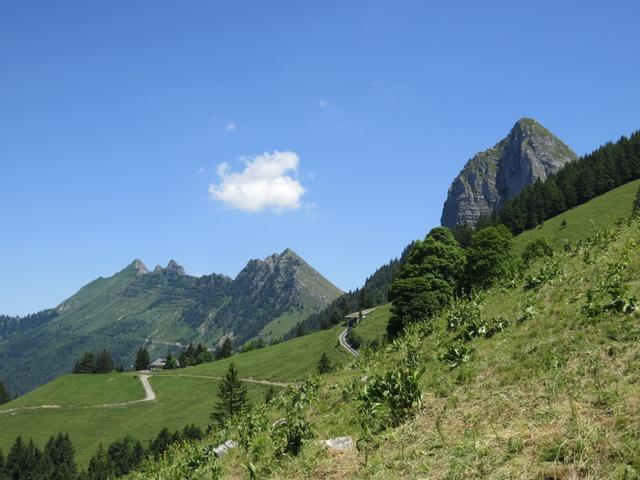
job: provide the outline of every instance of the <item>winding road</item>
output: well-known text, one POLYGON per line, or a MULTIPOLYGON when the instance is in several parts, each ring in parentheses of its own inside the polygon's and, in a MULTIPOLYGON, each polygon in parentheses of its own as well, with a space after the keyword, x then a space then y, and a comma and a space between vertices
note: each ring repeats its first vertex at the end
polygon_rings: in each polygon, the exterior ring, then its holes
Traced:
POLYGON ((352 355, 355 357, 359 357, 359 353, 348 344, 346 338, 349 330, 348 326, 338 337, 340 345, 352 355))

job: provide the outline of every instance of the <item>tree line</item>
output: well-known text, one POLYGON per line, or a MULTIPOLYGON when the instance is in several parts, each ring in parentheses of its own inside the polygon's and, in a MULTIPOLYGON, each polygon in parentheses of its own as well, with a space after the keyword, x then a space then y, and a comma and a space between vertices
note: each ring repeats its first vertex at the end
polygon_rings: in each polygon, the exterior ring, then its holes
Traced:
POLYGON ((124 371, 124 367, 122 366, 115 367, 111 355, 107 350, 103 349, 102 351, 94 354, 93 352, 89 351, 84 352, 82 356, 77 360, 73 368, 73 373, 80 374, 96 374, 109 373, 115 370, 120 371, 124 371))
POLYGON ((614 143, 608 143, 575 161, 567 164, 555 174, 524 189, 521 193, 511 200, 496 214, 490 219, 479 219, 479 227, 489 223, 506 225, 515 234, 533 228, 551 218, 622 185, 640 178, 640 130, 628 137, 624 136, 614 143))
POLYGON ((171 432, 165 427, 149 442, 146 448, 139 441, 128 435, 114 442, 105 450, 101 444, 90 461, 87 470, 79 470, 75 457, 75 449, 68 434, 61 433, 50 438, 42 451, 30 439, 27 443, 19 435, 5 458, 0 450, 0 480, 105 480, 130 473, 148 457, 159 458, 171 445, 181 442, 198 440, 204 438, 204 431, 192 423, 180 431, 171 432))

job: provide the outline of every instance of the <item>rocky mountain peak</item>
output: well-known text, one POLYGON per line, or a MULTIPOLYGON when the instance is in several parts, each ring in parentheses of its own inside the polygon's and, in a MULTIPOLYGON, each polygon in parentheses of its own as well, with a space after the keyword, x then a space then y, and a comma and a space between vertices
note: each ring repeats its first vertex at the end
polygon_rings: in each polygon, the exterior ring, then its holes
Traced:
POLYGON ((577 155, 559 139, 533 118, 522 117, 518 120, 505 138, 492 147, 477 154, 468 161, 449 189, 447 199, 444 205, 441 220, 443 226, 452 227, 462 224, 474 225, 480 216, 499 211, 506 202, 517 195, 524 188, 555 173, 567 163, 577 159, 577 155))
POLYGON ((145 275, 149 273, 149 271, 145 265, 142 261, 138 259, 134 259, 134 260, 130 265, 136 272, 139 275, 145 275))
POLYGON ((164 270, 165 272, 172 273, 183 276, 186 275, 185 269, 174 260, 170 260, 164 270))

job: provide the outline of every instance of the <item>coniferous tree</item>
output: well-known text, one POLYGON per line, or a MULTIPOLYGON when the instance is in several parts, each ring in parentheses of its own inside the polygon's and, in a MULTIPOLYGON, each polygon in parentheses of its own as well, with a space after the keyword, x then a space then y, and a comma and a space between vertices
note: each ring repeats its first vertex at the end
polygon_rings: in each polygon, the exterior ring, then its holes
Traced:
POLYGON ((144 458, 144 449, 139 441, 127 435, 122 439, 111 444, 108 450, 108 456, 113 468, 114 475, 121 476, 125 475, 141 464, 144 458))
POLYGON ((96 369, 96 365, 93 353, 87 350, 82 356, 76 363, 73 370, 73 373, 82 374, 90 373, 94 373, 96 369))
POLYGON ((180 353, 179 357, 180 367, 186 367, 195 365, 195 350, 192 343, 188 343, 187 349, 180 353))
POLYGON ((225 339, 216 352, 215 359, 218 360, 230 357, 232 355, 233 349, 231 340, 229 337, 225 337, 225 339))
POLYGON ((0 479, 3 480, 7 479, 7 476, 5 468, 5 461, 3 453, 1 449, 0 450, 0 479))
POLYGON ((320 358, 319 362, 317 366, 317 370, 319 374, 324 374, 328 373, 332 370, 332 366, 329 358, 326 352, 323 352, 323 353, 320 358))
POLYGON ((195 364, 198 365, 203 363, 207 363, 213 361, 213 358, 210 351, 206 347, 199 342, 194 352, 195 358, 195 364))
POLYGON ((220 425, 224 424, 225 421, 245 411, 248 407, 247 398, 247 388, 240 380, 236 369, 234 363, 231 363, 228 370, 219 387, 218 401, 213 412, 210 417, 220 425))
POLYGON ((91 458, 86 475, 87 480, 108 480, 113 477, 115 471, 108 454, 100 443, 96 454, 91 458))
POLYGON ((11 397, 9 393, 5 387, 2 381, 0 379, 0 405, 8 402, 11 401, 11 397))
POLYGON ((74 479, 77 474, 77 466, 75 462, 75 450, 69 438, 68 434, 59 433, 56 437, 52 436, 47 443, 44 449, 42 457, 42 470, 45 478, 53 480, 63 480, 74 479))
POLYGON ((167 354, 166 361, 164 368, 168 370, 172 369, 176 369, 178 366, 178 362, 174 355, 169 351, 167 354))
POLYGON ((178 438, 171 434, 169 430, 165 426, 158 434, 154 439, 149 442, 148 450, 149 454, 158 459, 168 448, 172 444, 176 441, 179 441, 179 435, 178 438))
POLYGON ((202 430, 194 424, 186 425, 183 430, 182 435, 183 439, 188 441, 199 440, 203 438, 204 434, 202 430))
POLYGON ((9 479, 20 478, 26 476, 29 466, 27 465, 26 454, 26 447, 21 436, 18 436, 14 442, 7 456, 5 467, 5 471, 9 479))
POLYGON ((98 355, 97 354, 95 373, 109 373, 114 370, 114 366, 113 361, 109 352, 103 349, 98 355))
POLYGON ((146 370, 149 368, 150 360, 149 354, 147 349, 141 346, 136 353, 135 363, 135 367, 134 367, 136 371, 146 370))

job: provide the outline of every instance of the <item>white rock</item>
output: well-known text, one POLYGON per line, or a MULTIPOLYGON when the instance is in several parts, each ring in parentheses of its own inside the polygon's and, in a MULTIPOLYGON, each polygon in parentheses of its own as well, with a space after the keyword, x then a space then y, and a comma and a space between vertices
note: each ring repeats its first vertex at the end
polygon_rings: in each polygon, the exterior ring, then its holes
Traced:
POLYGON ((343 451, 351 449, 353 446, 353 441, 351 437, 348 436, 344 437, 338 437, 331 439, 325 440, 324 444, 327 448, 338 451, 343 451))
POLYGON ((218 446, 213 450, 217 457, 220 457, 226 454, 230 450, 237 447, 237 443, 233 440, 229 440, 224 443, 218 446))

